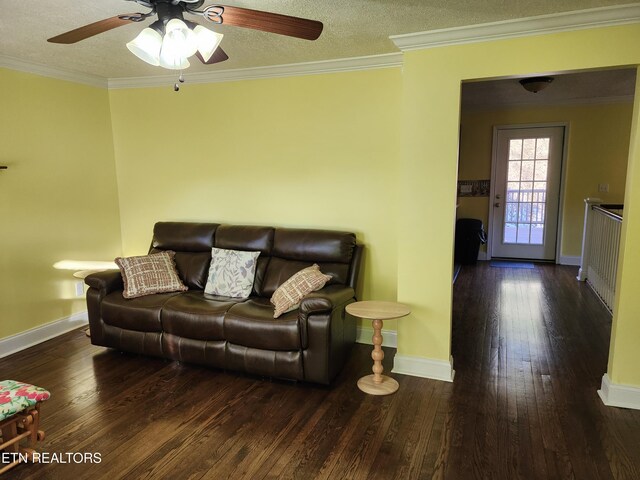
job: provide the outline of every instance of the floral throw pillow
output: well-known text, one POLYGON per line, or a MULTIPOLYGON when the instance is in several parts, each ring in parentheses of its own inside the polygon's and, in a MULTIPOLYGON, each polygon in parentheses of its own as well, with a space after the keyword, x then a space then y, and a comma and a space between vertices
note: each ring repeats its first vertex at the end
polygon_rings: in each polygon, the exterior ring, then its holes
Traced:
POLYGON ((304 269, 299 271, 282 284, 274 293, 270 301, 275 307, 274 314, 274 318, 278 318, 282 314, 297 308, 302 298, 312 292, 320 289, 331 279, 331 275, 326 275, 321 272, 317 263, 304 269))
POLYGON ((212 250, 212 258, 209 270, 205 293, 235 298, 247 298, 250 296, 253 286, 257 261, 260 252, 242 251, 223 249, 213 247, 212 250))
POLYGON ((37 402, 45 401, 50 398, 50 393, 45 389, 28 384, 11 380, 4 380, 0 382, 0 422, 30 407, 35 406, 37 402))
POLYGON ((144 256, 124 257, 115 258, 115 262, 120 269, 124 284, 123 297, 129 299, 153 294, 188 290, 188 287, 183 284, 177 272, 174 261, 175 252, 169 250, 144 256))

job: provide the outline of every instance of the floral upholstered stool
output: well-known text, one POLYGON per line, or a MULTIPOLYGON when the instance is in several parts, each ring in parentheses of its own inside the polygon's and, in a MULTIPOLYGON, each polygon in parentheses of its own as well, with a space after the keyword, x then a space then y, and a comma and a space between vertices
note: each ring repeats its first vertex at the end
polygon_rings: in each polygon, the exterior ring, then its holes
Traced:
POLYGON ((45 389, 28 384, 11 380, 0 381, 0 430, 1 434, 0 441, 0 474, 15 466, 22 461, 29 458, 34 453, 33 449, 20 446, 20 441, 27 438, 30 448, 34 446, 36 441, 44 440, 44 431, 38 430, 40 417, 40 403, 50 398, 50 393, 45 389))

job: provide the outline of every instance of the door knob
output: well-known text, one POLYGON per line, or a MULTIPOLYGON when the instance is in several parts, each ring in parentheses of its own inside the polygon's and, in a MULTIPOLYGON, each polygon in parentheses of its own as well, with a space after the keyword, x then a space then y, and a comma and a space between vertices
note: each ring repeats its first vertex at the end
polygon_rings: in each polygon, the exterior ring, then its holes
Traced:
POLYGON ((496 202, 495 204, 494 202, 494 207, 498 208, 499 207, 502 205, 498 202, 496 202))

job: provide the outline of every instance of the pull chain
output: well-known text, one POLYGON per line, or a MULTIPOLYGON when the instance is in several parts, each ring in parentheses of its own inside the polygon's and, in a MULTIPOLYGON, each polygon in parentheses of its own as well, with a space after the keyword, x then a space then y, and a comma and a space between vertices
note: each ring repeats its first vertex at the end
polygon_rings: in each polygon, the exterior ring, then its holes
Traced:
POLYGON ((177 81, 174 85, 174 91, 178 92, 180 89, 180 84, 184 83, 185 81, 183 74, 183 72, 181 71, 178 78, 178 83, 177 81))

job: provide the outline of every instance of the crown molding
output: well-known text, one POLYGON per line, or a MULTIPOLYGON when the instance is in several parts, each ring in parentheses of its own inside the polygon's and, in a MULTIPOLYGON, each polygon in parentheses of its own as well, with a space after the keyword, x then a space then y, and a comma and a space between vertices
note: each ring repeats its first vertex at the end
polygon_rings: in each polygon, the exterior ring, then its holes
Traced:
POLYGON ((60 69, 11 57, 0 55, 0 67, 23 72, 70 82, 83 84, 95 87, 106 88, 108 85, 107 79, 102 77, 86 74, 60 69))
POLYGON ((606 27, 640 22, 640 3, 597 8, 545 15, 488 23, 434 30, 409 34, 395 35, 389 37, 402 52, 408 51, 445 46, 552 33, 569 31, 600 27, 606 27))
MULTIPOLYGON (((203 73, 184 73, 186 83, 193 84, 214 83, 258 79, 333 73, 401 67, 403 62, 402 52, 386 54, 302 63, 240 69, 215 71, 203 73)), ((108 82, 108 89, 141 88, 172 85, 176 82, 177 74, 147 77, 110 78, 108 82)))

